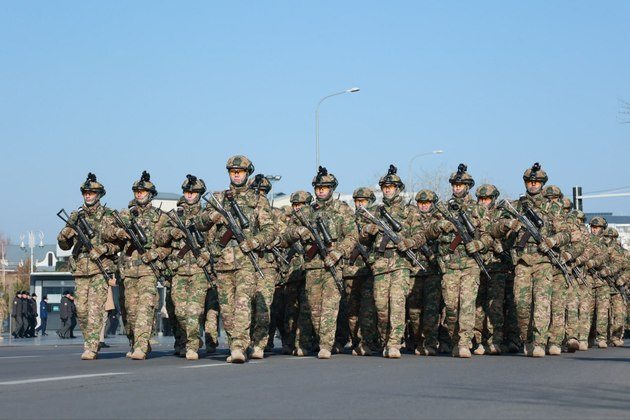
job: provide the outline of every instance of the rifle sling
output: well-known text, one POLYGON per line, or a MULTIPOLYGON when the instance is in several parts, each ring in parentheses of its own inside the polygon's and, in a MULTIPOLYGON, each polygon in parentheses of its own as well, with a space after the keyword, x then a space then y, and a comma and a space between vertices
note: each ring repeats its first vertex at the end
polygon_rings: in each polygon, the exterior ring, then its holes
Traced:
POLYGON ((449 246, 450 251, 453 252, 454 252, 462 241, 462 239, 461 235, 457 234, 449 246))

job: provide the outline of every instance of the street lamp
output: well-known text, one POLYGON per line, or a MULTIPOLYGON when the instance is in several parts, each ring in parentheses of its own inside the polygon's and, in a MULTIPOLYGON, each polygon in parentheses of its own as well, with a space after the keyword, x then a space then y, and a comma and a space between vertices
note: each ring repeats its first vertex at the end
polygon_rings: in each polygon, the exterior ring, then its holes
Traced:
MULTIPOLYGON (((28 236, 28 246, 30 249, 30 263, 29 274, 31 274, 35 271, 34 252, 34 248, 36 247, 35 242, 35 233, 32 231, 27 232, 28 236)), ((26 248, 24 241, 25 235, 21 233, 20 238, 20 247, 24 252, 26 248)), ((39 243, 39 247, 42 248, 44 247, 43 241, 44 235, 41 230, 38 234, 40 242, 39 243)))
POLYGON ((412 173, 413 163, 416 158, 423 156, 435 154, 442 154, 444 150, 432 150, 434 151, 420 153, 415 155, 410 159, 409 164, 408 171, 409 181, 411 188, 411 194, 413 195, 414 190, 413 175, 412 173))
POLYGON ((271 198, 271 205, 273 208, 274 198, 274 194, 273 190, 274 186, 274 182, 279 181, 282 179, 282 175, 268 175, 264 177, 270 182, 271 186, 271 192, 270 190, 271 198))
POLYGON ((356 87, 354 87, 338 92, 330 94, 321 98, 317 105, 316 109, 315 118, 315 126, 316 148, 316 171, 318 170, 320 162, 319 141, 319 109, 322 102, 327 99, 331 97, 347 93, 355 93, 360 91, 360 88, 356 87))

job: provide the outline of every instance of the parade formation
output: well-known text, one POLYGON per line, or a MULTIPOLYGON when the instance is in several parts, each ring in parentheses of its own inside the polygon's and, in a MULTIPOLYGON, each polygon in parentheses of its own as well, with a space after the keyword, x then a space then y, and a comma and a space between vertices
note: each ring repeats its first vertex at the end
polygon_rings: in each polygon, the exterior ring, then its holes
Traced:
POLYGON ((449 176, 453 196, 440 198, 433 190, 420 190, 411 201, 404 196, 405 185, 392 164, 380 179, 382 203, 371 188, 361 186, 353 192, 354 208, 333 196, 339 180, 321 165, 312 182, 312 191, 296 191, 290 195, 291 206, 272 208, 267 198, 272 186, 263 174, 255 174, 254 164, 245 156, 232 156, 225 164, 230 186, 224 191, 209 193, 202 178, 187 174, 176 209, 166 212, 151 204, 158 191, 146 170, 132 186, 133 198, 126 209, 117 212, 100 203, 107 190, 91 172, 80 188, 84 204, 69 215, 63 210, 57 215, 66 222, 57 239, 61 250, 73 250, 69 265, 76 284, 74 303, 85 342, 82 360, 97 360, 109 287, 118 287, 123 320, 130 347, 127 357, 136 361, 150 358, 156 313, 161 310, 157 285, 165 286, 165 309, 175 337, 174 354, 192 361, 217 351, 219 325, 221 320, 229 347, 228 363, 241 363, 265 357, 265 351, 273 349, 276 333, 281 338, 283 354, 327 359, 349 347, 353 355, 399 359, 402 353, 429 356, 446 353, 459 358, 517 353, 536 358, 611 346, 622 346, 626 318, 630 257, 603 217, 593 217, 587 227, 584 213, 575 209, 557 186, 548 185, 548 175, 538 162, 523 172, 524 195, 513 201, 501 199, 497 188, 489 184, 477 186, 465 163, 449 176))

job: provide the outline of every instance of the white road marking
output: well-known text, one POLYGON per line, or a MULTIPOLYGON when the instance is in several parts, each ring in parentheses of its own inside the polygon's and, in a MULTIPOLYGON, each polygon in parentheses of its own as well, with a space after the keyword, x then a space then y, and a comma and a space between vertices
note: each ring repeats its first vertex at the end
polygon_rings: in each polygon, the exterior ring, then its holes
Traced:
POLYGON ((88 374, 84 375, 80 375, 62 376, 56 377, 40 378, 20 380, 1 382, 0 381, 0 385, 16 385, 37 383, 78 379, 92 378, 97 377, 109 376, 126 375, 130 373, 126 372, 109 372, 111 373, 88 374))
POLYGON ((31 355, 29 356, 0 356, 0 359, 12 359, 29 358, 39 358, 44 356, 31 355))
MULTIPOLYGON (((240 365, 238 364, 229 363, 225 362, 226 363, 215 363, 198 365, 184 366, 180 367, 180 369, 184 369, 203 368, 210 367, 225 366, 229 366, 240 365)), ((247 365, 256 364, 260 364, 264 362, 260 361, 255 362, 251 361, 246 363, 247 365)))
POLYGON ((304 360, 311 359, 315 359, 318 357, 312 356, 303 356, 299 357, 290 357, 283 359, 288 361, 293 360, 304 360))

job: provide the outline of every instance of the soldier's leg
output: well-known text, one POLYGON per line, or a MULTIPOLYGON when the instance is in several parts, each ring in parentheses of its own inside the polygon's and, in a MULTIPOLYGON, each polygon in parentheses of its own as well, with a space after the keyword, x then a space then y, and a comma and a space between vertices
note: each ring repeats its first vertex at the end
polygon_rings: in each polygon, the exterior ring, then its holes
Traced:
POLYGON ((460 275, 459 270, 455 270, 447 268, 442 278, 442 294, 444 301, 445 308, 444 321, 446 325, 450 344, 453 349, 457 347, 459 343, 459 339, 456 331, 459 314, 460 275))
POLYGON ((277 330, 283 340, 286 334, 284 330, 284 316, 286 303, 285 296, 285 285, 276 285, 274 288, 274 292, 271 306, 270 325, 269 323, 267 349, 270 350, 274 348, 274 341, 277 330))
POLYGON ((306 270, 306 274, 305 291, 308 307, 310 311, 310 318, 313 329, 313 336, 314 344, 318 345, 320 341, 320 332, 322 313, 323 275, 323 269, 316 269, 312 270, 306 270))
MULTIPOLYGON (((345 346, 350 339, 350 335, 348 315, 348 299, 340 299, 338 305, 335 337, 334 341, 333 352, 342 352, 345 346)), ((335 285, 332 286, 336 287, 335 285)))
POLYGON ((185 311, 185 320, 184 324, 186 329, 185 335, 187 339, 186 344, 186 351, 196 352, 199 350, 200 338, 200 325, 204 309, 205 298, 207 290, 207 281, 203 273, 199 273, 187 277, 187 293, 185 311))
POLYGON ((623 337, 624 324, 626 311, 622 296, 618 292, 611 297, 611 333, 610 331, 611 344, 618 346, 624 345, 621 341, 623 337))
POLYGON ((405 329, 405 311, 406 299, 409 293, 410 283, 410 269, 401 269, 387 274, 391 276, 390 284, 389 299, 389 308, 390 312, 389 317, 390 331, 389 341, 384 345, 388 348, 393 348, 400 349, 405 329))
POLYGON ((596 339, 598 346, 602 347, 607 341, 607 332, 609 319, 610 299, 610 289, 608 285, 603 285, 596 289, 596 339))
POLYGON ((98 353, 99 336, 104 322, 103 313, 105 310, 105 305, 107 298, 108 284, 101 274, 90 277, 88 285, 88 295, 87 304, 88 302, 86 328, 83 332, 85 350, 89 350, 94 353, 98 353))
POLYGON ((187 335, 186 321, 187 319, 187 305, 188 283, 189 276, 177 274, 172 277, 171 296, 175 312, 175 317, 180 334, 180 342, 182 352, 187 347, 187 343, 189 339, 187 335))
POLYGON ((532 267, 520 263, 515 266, 514 285, 514 294, 516 306, 516 311, 518 326, 520 344, 528 344, 532 342, 532 333, 530 327, 532 316, 533 272, 532 267))
POLYGON ((516 352, 520 344, 518 321, 514 289, 514 272, 509 272, 506 274, 505 293, 504 316, 504 332, 506 348, 509 352, 516 352))
POLYGON ((540 347, 544 348, 547 342, 549 331, 549 325, 551 317, 551 302, 553 275, 553 269, 550 263, 538 264, 534 273, 533 292, 533 311, 532 334, 532 342, 534 346, 540 347))
POLYGON ((214 286, 207 288, 205 306, 205 321, 204 328, 206 349, 210 351, 218 347, 218 330, 219 326, 218 322, 219 310, 219 302, 217 288, 215 284, 214 286))
POLYGON ((472 340, 474 336, 475 316, 475 305, 477 294, 479 289, 480 273, 480 269, 475 266, 462 270, 460 280, 459 307, 459 347, 465 347, 470 348, 472 345, 472 340))
POLYGON ((344 279, 345 291, 345 297, 341 299, 345 301, 345 305, 347 317, 347 331, 353 348, 357 346, 360 342, 359 323, 359 316, 361 305, 361 298, 362 280, 358 277, 344 279))
POLYGON ((172 297, 172 287, 170 284, 166 289, 165 301, 165 305, 168 317, 168 321, 171 327, 175 341, 174 342, 174 354, 178 356, 184 347, 185 349, 185 343, 183 339, 180 327, 176 317, 174 303, 172 297))
POLYGON ((269 329, 271 313, 271 307, 278 275, 276 269, 263 269, 264 277, 262 280, 259 276, 255 277, 254 295, 252 301, 252 310, 251 343, 252 347, 256 347, 262 350, 266 347, 269 336, 269 329))
POLYGON ((283 347, 283 351, 293 350, 295 347, 296 335, 298 318, 300 310, 299 299, 299 286, 301 282, 293 281, 295 282, 288 282, 285 286, 285 301, 286 299, 284 318, 284 326, 285 336, 282 337, 283 347))
POLYGON ((76 307, 77 315, 81 330, 85 332, 87 328, 88 310, 88 296, 90 277, 75 277, 75 300, 74 302, 76 307))
POLYGON ((489 337, 488 338, 488 343, 494 347, 490 350, 500 350, 500 347, 503 341, 504 321, 505 284, 507 277, 507 272, 494 272, 489 283, 488 298, 488 319, 487 324, 489 337))
POLYGON ((134 317, 134 350, 139 350, 145 354, 149 354, 149 342, 153 332, 158 295, 156 286, 157 280, 155 276, 144 276, 136 279, 137 299, 134 317))
POLYGON ((549 338, 548 342, 549 348, 549 354, 555 354, 551 347, 561 348, 565 335, 565 310, 567 298, 567 286, 563 274, 554 270, 551 287, 552 291, 551 298, 551 314, 549 332, 549 338))
POLYGON ((411 339, 411 347, 407 349, 413 352, 420 353, 420 348, 423 344, 422 331, 423 302, 426 276, 411 276, 411 286, 409 294, 407 298, 407 309, 409 318, 408 323, 409 334, 411 339))
POLYGON ((587 284, 578 286, 578 299, 579 303, 578 312, 578 339, 580 342, 580 348, 584 349, 588 347, 588 340, 591 326, 593 309, 593 290, 590 284, 590 280, 587 276, 587 284))
POLYGON ((424 284, 422 308, 423 306, 422 322, 423 348, 430 354, 434 354, 438 347, 438 332, 440 317, 441 285, 441 275, 430 274, 424 278, 424 284))
POLYGON ((233 276, 234 292, 234 303, 232 315, 232 328, 230 346, 230 351, 239 350, 245 352, 250 345, 250 332, 252 316, 251 305, 256 285, 256 279, 258 275, 251 264, 242 266, 233 276))
POLYGON ((124 281, 125 287, 125 298, 124 302, 125 306, 125 330, 132 352, 135 348, 135 330, 137 314, 137 310, 139 303, 139 294, 140 288, 138 284, 139 280, 138 278, 127 277, 124 281))
POLYGON ((380 348, 382 344, 379 341, 379 337, 377 325, 377 315, 374 300, 374 277, 370 274, 366 274, 361 281, 362 285, 361 290, 361 303, 359 319, 360 329, 361 341, 367 343, 366 344, 370 350, 376 350, 380 348))
POLYGON ((316 340, 312 317, 312 312, 307 295, 308 294, 306 282, 306 270, 303 271, 304 279, 305 280, 297 285, 297 314, 298 312, 295 334, 295 344, 297 355, 300 356, 300 352, 307 352, 314 349, 316 340))
POLYGON ((566 311, 566 336, 567 340, 578 340, 579 322, 579 297, 578 297, 580 285, 577 283, 567 290, 566 311))
POLYGON ((381 344, 386 347, 388 343, 389 333, 389 299, 390 283, 391 277, 387 273, 374 275, 374 299, 377 316, 377 328, 381 344))
POLYGON ((334 279, 330 273, 326 270, 319 270, 321 277, 321 313, 319 329, 319 340, 320 350, 326 350, 331 351, 335 342, 335 335, 337 327, 337 321, 341 296, 334 279))
POLYGON ((489 281, 485 275, 479 280, 479 288, 475 303, 475 313, 474 336, 477 346, 481 346, 481 349, 483 349, 488 337, 487 327, 486 327, 488 315, 489 293, 489 281))

